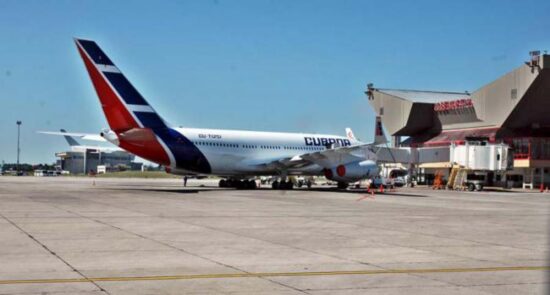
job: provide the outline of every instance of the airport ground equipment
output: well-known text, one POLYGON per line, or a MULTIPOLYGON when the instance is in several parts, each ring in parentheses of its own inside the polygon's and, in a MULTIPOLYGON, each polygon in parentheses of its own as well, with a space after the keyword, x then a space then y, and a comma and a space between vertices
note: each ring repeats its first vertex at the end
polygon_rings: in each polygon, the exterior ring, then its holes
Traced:
POLYGON ((458 172, 459 172, 460 166, 454 165, 451 170, 447 184, 447 188, 453 189, 454 188, 454 184, 456 180, 458 172))
POLYGON ((450 187, 455 190, 464 190, 464 189, 467 185, 466 183, 467 179, 468 169, 462 168, 464 167, 458 167, 456 171, 456 176, 453 182, 450 187))

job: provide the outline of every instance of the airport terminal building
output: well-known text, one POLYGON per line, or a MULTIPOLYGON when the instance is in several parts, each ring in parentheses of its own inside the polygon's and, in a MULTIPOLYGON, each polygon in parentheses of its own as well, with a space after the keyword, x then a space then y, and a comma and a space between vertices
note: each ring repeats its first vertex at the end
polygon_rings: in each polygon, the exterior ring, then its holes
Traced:
MULTIPOLYGON (((538 52, 531 52, 531 57, 529 61, 492 82, 473 92, 449 92, 385 89, 377 88, 370 83, 366 92, 370 104, 377 115, 381 117, 382 123, 391 136, 394 145, 420 148, 462 145, 472 140, 507 144, 513 152, 513 169, 498 175, 491 175, 491 181, 496 183, 511 182, 516 186, 538 187, 542 183, 550 186, 550 55, 542 55, 538 52)), ((449 171, 453 163, 421 163, 415 168, 429 179, 437 170, 449 171)))
POLYGON ((121 168, 129 170, 141 170, 142 163, 133 162, 135 158, 134 155, 125 151, 117 151, 107 152, 91 149, 87 149, 82 151, 68 151, 56 153, 56 158, 58 156, 57 165, 61 170, 68 171, 72 174, 79 174, 98 173, 98 166, 105 166, 106 169, 110 171, 119 170, 121 168))

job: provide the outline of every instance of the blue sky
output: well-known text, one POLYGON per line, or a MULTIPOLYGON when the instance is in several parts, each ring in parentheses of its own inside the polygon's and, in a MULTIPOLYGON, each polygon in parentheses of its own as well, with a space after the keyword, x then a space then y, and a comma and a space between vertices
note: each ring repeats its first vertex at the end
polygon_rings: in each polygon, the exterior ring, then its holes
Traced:
POLYGON ((344 134, 344 127, 352 127, 357 137, 367 140, 372 139, 374 115, 363 93, 369 81, 380 87, 462 91, 475 89, 520 65, 532 49, 550 49, 550 1, 303 1, 289 0, 259 1, 10 1, 0 0, 0 161, 14 162, 16 155, 16 120, 22 120, 22 162, 54 162, 56 152, 68 148, 62 138, 36 134, 36 130, 57 130, 61 127, 71 131, 98 132, 107 126, 94 91, 72 41, 74 36, 96 40, 142 94, 169 123, 191 127, 308 132, 344 134))

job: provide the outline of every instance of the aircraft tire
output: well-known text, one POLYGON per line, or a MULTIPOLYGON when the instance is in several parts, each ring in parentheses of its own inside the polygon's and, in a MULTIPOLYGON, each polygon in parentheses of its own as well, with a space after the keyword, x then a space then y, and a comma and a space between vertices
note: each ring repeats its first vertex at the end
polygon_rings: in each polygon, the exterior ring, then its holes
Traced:
POLYGON ((347 183, 343 182, 338 182, 337 186, 339 190, 340 189, 347 189, 348 185, 347 183))
POLYGON ((289 180, 287 183, 286 188, 286 189, 290 190, 294 189, 294 184, 293 182, 289 180))
POLYGON ((247 181, 239 180, 236 181, 236 186, 234 186, 238 189, 246 189, 248 188, 248 184, 247 181))
POLYGON ((290 181, 281 181, 279 185, 279 189, 286 190, 293 189, 293 185, 292 181, 288 180, 290 181))

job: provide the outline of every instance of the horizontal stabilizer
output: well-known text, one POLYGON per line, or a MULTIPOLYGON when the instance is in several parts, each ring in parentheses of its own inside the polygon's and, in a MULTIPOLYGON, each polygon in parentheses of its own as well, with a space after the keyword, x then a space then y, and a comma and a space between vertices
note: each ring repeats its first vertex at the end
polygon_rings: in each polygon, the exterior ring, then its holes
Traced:
POLYGON ((37 133, 52 135, 62 136, 66 136, 75 137, 84 140, 96 141, 100 141, 105 142, 106 140, 98 134, 75 133, 68 132, 64 132, 44 131, 37 131, 37 133))

